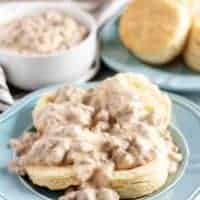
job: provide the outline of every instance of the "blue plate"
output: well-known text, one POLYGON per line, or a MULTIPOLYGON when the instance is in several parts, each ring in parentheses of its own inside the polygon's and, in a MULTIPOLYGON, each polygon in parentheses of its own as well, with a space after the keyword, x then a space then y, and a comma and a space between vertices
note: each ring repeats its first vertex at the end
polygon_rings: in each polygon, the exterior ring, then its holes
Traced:
POLYGON ((180 91, 184 92, 200 91, 200 73, 196 73, 185 66, 183 62, 180 58, 171 63, 161 67, 154 67, 150 65, 144 63, 139 60, 131 53, 124 47, 119 38, 118 29, 118 18, 116 18, 110 22, 104 27, 100 33, 102 52, 101 56, 104 61, 109 67, 118 72, 133 72, 142 73, 147 76, 153 81, 161 87, 161 88, 173 91, 180 91))
MULTIPOLYGON (((200 186, 200 156, 199 152, 200 130, 200 109, 195 105, 181 97, 170 95, 173 102, 173 119, 172 124, 182 132, 187 140, 191 154, 188 166, 184 175, 183 173, 187 165, 188 149, 183 136, 176 129, 172 127, 173 137, 175 141, 185 156, 185 160, 183 161, 179 171, 176 175, 170 178, 164 188, 157 192, 152 197, 147 197, 144 199, 152 199, 159 200, 157 199, 169 200, 185 200, 190 197, 198 195, 198 186, 200 186)), ((9 200, 20 200, 25 199, 29 200, 50 199, 55 199, 63 192, 52 192, 46 189, 34 186, 29 182, 27 178, 19 179, 14 175, 10 174, 7 169, 7 164, 12 158, 12 153, 8 146, 9 139, 12 137, 19 137, 23 132, 23 131, 32 127, 32 121, 31 112, 37 100, 42 93, 56 88, 52 87, 47 89, 41 90, 30 95, 25 98, 12 107, 5 113, 0 116, 0 153, 1 151, 0 160, 0 199, 9 200)))

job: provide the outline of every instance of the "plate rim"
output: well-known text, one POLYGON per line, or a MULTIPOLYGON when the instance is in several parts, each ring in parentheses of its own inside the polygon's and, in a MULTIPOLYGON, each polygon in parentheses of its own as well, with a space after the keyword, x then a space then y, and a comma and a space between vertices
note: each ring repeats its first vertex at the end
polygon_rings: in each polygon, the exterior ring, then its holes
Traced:
MULTIPOLYGON (((34 101, 38 98, 45 93, 49 91, 54 90, 63 85, 64 84, 58 84, 60 85, 51 86, 34 92, 29 95, 28 95, 14 105, 7 111, 0 116, 0 123, 10 119, 12 117, 24 107, 34 101)), ((148 200, 152 200, 155 198, 161 197, 169 191, 176 185, 177 185, 183 176, 184 175, 189 163, 189 149, 188 144, 185 137, 180 130, 175 127, 176 131, 181 138, 182 141, 185 147, 187 158, 184 165, 183 166, 183 170, 180 172, 179 177, 175 178, 177 179, 165 189, 159 193, 151 197, 147 197, 146 199, 148 200)), ((196 104, 185 98, 174 94, 168 93, 172 101, 190 108, 194 112, 196 113, 200 120, 200 109, 196 104)), ((52 200, 40 194, 31 187, 28 185, 29 190, 41 198, 41 197, 45 200, 52 200)), ((82 84, 82 86, 87 85, 92 86, 97 84, 99 82, 92 82, 90 83, 82 84)))

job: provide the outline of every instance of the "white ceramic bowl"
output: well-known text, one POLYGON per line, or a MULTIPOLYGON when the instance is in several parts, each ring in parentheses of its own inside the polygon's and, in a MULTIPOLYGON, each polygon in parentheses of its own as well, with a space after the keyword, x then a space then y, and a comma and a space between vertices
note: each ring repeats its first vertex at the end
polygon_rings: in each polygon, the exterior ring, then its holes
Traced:
POLYGON ((45 86, 51 84, 67 81, 70 82, 79 79, 85 72, 89 70, 96 57, 97 49, 97 27, 95 19, 84 11, 72 3, 63 2, 55 3, 40 2, 32 3, 33 2, 22 3, 16 2, 18 3, 9 3, 4 5, 0 7, 0 24, 4 23, 12 19, 23 16, 32 14, 43 11, 43 10, 54 9, 60 10, 65 12, 79 21, 85 25, 89 29, 89 34, 86 39, 76 46, 75 46, 68 50, 62 52, 58 52, 46 55, 23 55, 19 53, 11 51, 6 51, 0 48, 0 63, 4 66, 7 77, 9 82, 14 85, 20 88, 25 89, 34 89, 45 86))

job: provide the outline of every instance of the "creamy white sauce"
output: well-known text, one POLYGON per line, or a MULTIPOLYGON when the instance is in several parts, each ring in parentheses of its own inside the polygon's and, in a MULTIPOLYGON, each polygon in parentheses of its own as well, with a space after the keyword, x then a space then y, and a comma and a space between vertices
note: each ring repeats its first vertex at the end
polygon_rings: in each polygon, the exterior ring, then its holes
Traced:
POLYGON ((69 16, 65 13, 60 11, 54 10, 49 10, 47 11, 30 16, 24 16, 20 18, 12 20, 5 24, 0 25, 1 34, 0 41, 0 48, 13 51, 24 54, 46 54, 66 50, 78 44, 87 37, 88 32, 87 28, 76 20, 69 16))

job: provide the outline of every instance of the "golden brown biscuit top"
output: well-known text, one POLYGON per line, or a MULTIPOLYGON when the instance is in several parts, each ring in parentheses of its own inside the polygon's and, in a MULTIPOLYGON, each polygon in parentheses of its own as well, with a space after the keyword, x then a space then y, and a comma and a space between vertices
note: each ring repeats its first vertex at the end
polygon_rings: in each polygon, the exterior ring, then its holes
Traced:
POLYGON ((121 18, 121 30, 120 28, 122 38, 126 38, 127 42, 130 38, 129 44, 134 46, 138 52, 148 53, 152 53, 157 52, 161 49, 166 47, 173 36, 176 33, 177 25, 179 22, 179 13, 177 9, 176 3, 165 0, 153 0, 149 1, 143 0, 137 0, 130 4, 128 8, 124 13, 121 18), (147 46, 141 45, 141 43, 146 45, 147 46))

